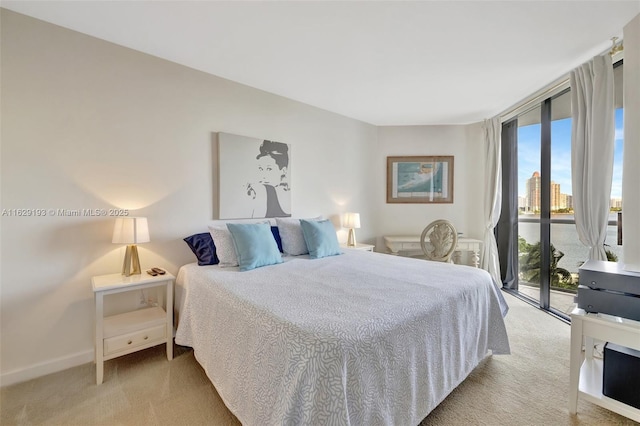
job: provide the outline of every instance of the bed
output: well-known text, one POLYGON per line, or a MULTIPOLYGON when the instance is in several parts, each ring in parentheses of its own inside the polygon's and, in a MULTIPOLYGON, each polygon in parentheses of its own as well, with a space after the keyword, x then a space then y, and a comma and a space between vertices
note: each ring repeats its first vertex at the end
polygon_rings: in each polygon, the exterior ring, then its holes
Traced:
POLYGON ((306 256, 286 257, 283 263, 241 272, 236 268, 190 264, 183 266, 177 275, 176 302, 178 325, 175 343, 193 348, 195 356, 227 406, 244 425, 416 425, 465 379, 487 354, 508 354, 510 350, 502 312, 506 312, 504 300, 486 271, 469 267, 346 249, 344 254, 317 259, 306 256))

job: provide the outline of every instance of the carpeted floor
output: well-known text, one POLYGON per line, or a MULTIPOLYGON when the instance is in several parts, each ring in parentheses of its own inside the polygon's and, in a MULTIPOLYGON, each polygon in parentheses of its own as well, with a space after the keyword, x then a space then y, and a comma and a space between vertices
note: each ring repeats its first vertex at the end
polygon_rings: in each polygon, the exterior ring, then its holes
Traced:
MULTIPOLYGON (((240 424, 226 408, 189 349, 177 346, 174 361, 166 361, 164 347, 160 346, 106 362, 104 384, 95 386, 95 368, 92 363, 22 383, 0 389, 0 422, 3 426, 18 425, 232 425, 240 424)), ((568 391, 570 326, 509 295, 505 295, 511 309, 506 319, 512 350, 512 355, 489 357, 422 422, 421 426, 440 425, 633 425, 637 423, 581 400, 578 406, 578 415, 572 417, 567 411, 568 391)))

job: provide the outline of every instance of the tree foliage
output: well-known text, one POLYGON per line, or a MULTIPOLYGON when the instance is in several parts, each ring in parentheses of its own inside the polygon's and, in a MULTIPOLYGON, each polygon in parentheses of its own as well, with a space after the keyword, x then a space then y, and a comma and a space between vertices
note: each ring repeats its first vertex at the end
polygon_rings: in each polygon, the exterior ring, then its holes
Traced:
MULTIPOLYGON (((523 279, 531 283, 540 284, 541 278, 540 267, 541 269, 541 243, 539 242, 532 244, 527 243, 524 238, 519 237, 519 257, 520 269, 523 279)), ((551 243, 550 248, 550 264, 551 286, 554 287, 575 289, 576 287, 572 279, 571 273, 567 270, 558 266, 558 262, 562 259, 564 253, 557 249, 551 243)))

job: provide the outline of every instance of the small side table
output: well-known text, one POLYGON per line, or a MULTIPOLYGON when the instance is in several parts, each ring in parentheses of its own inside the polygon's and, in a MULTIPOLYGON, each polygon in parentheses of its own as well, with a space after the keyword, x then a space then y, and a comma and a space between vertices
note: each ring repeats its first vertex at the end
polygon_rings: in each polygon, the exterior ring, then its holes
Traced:
POLYGON ((120 273, 107 275, 95 276, 91 279, 94 294, 95 308, 95 347, 96 381, 99 386, 103 381, 104 361, 161 344, 166 344, 167 359, 172 361, 173 355, 173 285, 175 277, 167 272, 163 275, 151 276, 145 273, 138 275, 124 276, 120 273), (158 306, 134 310, 120 314, 104 317, 104 295, 132 291, 165 286, 166 296, 163 310, 163 300, 158 300, 158 306))
POLYGON ((345 244, 341 244, 341 248, 353 249, 365 251, 373 252, 375 247, 374 245, 356 243, 356 245, 354 246, 349 246, 345 244))
POLYGON ((640 322, 602 314, 586 313, 583 309, 575 308, 571 314, 570 380, 569 389, 569 410, 570 414, 576 414, 579 397, 631 419, 640 422, 640 409, 628 405, 603 395, 602 391, 603 375, 603 361, 593 357, 593 339, 619 344, 635 350, 640 350, 640 322), (584 341, 585 343, 584 362, 582 356, 582 347, 584 341))

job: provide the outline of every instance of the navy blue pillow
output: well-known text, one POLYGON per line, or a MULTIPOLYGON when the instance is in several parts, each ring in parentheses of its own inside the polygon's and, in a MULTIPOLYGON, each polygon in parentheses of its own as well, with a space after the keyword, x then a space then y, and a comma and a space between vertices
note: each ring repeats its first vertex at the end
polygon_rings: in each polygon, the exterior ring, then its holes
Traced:
POLYGON ((276 226, 271 226, 271 231, 277 244, 279 252, 282 253, 283 253, 282 243, 279 231, 279 228, 276 226))
POLYGON ((206 231, 205 233, 195 234, 185 238, 184 239, 196 257, 200 266, 218 264, 219 260, 216 253, 216 248, 210 233, 206 231))
MULTIPOLYGON (((216 248, 213 240, 209 232, 204 232, 206 233, 195 234, 185 238, 184 239, 196 257, 200 266, 219 264, 219 259, 216 253, 216 248)), ((271 231, 276 242, 279 250, 281 253, 283 252, 281 239, 278 227, 276 226, 271 226, 271 231)))

